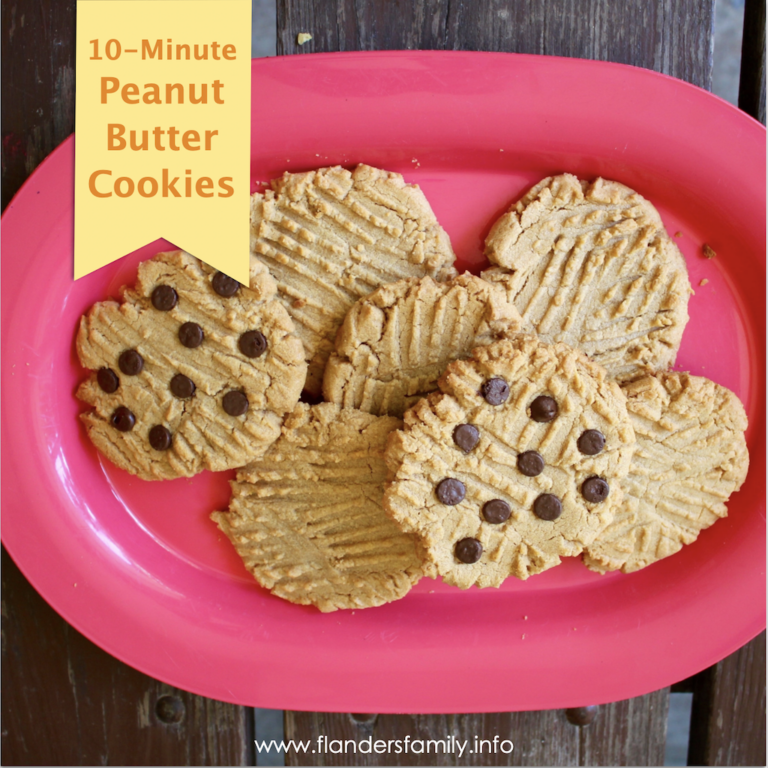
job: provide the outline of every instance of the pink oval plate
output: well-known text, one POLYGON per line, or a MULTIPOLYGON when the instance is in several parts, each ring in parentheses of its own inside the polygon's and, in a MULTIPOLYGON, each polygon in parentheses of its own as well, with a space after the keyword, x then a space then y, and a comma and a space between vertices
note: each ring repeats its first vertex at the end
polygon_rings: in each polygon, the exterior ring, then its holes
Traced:
POLYGON ((765 626, 764 352, 765 348, 765 131, 759 124, 701 89, 640 69, 589 61, 502 54, 398 52, 287 57, 253 62, 253 188, 285 171, 363 162, 398 171, 421 185, 453 241, 462 266, 477 271, 483 264, 481 242, 495 218, 531 183, 556 171, 618 179, 654 202, 685 255, 696 292, 677 367, 710 377, 738 393, 748 410, 752 473, 730 504, 730 515, 677 555, 635 574, 597 576, 575 559, 523 583, 510 578, 500 589, 461 591, 425 579, 402 601, 375 609, 322 614, 272 597, 253 582, 207 515, 227 505, 229 473, 153 484, 139 481, 101 459, 84 436, 73 391, 83 374, 73 350, 80 313, 134 279, 137 262, 167 245, 157 242, 77 282, 73 281, 73 140, 67 140, 31 177, 4 216, 2 267, 2 400, 3 540, 25 575, 59 613, 102 648, 149 675, 209 697, 262 707, 369 712, 464 712, 554 708, 599 703, 643 694, 686 677, 736 650, 765 626), (712 261, 701 257, 704 242, 718 253, 712 261))

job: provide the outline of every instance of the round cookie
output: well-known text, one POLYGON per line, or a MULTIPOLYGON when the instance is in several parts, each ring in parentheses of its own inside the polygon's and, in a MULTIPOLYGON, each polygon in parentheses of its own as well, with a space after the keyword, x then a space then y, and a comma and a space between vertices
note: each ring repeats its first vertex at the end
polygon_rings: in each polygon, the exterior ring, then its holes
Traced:
POLYGON ((637 445, 627 477, 623 482, 624 498, 612 522, 584 552, 584 562, 592 570, 599 572, 619 570, 629 574, 679 551, 684 544, 692 543, 701 531, 728 514, 725 503, 746 479, 749 461, 744 432, 747 426, 746 414, 740 401, 731 391, 707 379, 684 373, 666 373, 636 381, 626 387, 627 408, 635 430, 637 445))
POLYGON ((624 185, 599 178, 592 182, 580 181, 574 176, 566 174, 543 179, 494 224, 486 240, 486 255, 496 267, 483 273, 484 278, 502 284, 525 321, 544 343, 563 342, 581 350, 608 371, 610 377, 625 383, 653 371, 665 370, 674 363, 688 317, 687 306, 691 291, 684 258, 665 230, 659 214, 648 201, 624 185))
POLYGON ((297 333, 304 345, 309 366, 306 388, 313 395, 320 395, 325 364, 332 351, 336 333, 347 312, 357 300, 384 284, 406 278, 428 276, 440 280, 455 276, 453 265, 455 258, 448 236, 438 223, 424 195, 416 185, 405 184, 402 176, 360 164, 353 172, 338 166, 297 174, 286 173, 272 184, 273 190, 251 196, 251 260, 265 263, 278 284, 280 299, 295 322, 297 333))
POLYGON ((289 602, 315 606, 325 612, 343 608, 366 608, 402 598, 423 574, 420 548, 416 537, 402 533, 380 506, 386 473, 383 455, 387 436, 402 423, 392 417, 379 417, 325 403, 313 407, 301 403, 287 419, 280 438, 259 460, 238 471, 228 512, 213 513, 212 517, 231 540, 248 569, 262 586, 289 602))
POLYGON ((292 321, 275 296, 277 287, 262 264, 252 265, 249 289, 180 250, 161 254, 139 265, 136 288, 123 289, 122 302, 108 301, 97 303, 82 317, 77 337, 77 351, 82 365, 92 371, 76 392, 79 398, 94 408, 80 415, 95 446, 115 464, 147 480, 187 477, 206 469, 216 471, 240 467, 265 450, 279 435, 283 417, 296 406, 307 373, 301 341, 294 335, 292 321))
POLYGON ((451 363, 439 383, 441 392, 430 395, 404 414, 405 427, 389 439, 386 457, 392 481, 385 494, 384 506, 404 530, 418 533, 442 579, 461 588, 497 586, 510 574, 522 579, 559 564, 561 556, 578 555, 611 520, 622 495, 621 482, 628 470, 634 445, 634 435, 620 387, 606 378, 605 370, 564 344, 546 345, 529 336, 519 336, 474 350, 471 360, 451 363), (601 440, 584 442, 583 435, 598 432, 605 438, 601 440))
POLYGON ((490 343, 518 332, 522 324, 519 314, 500 288, 470 274, 464 274, 444 283, 437 283, 428 277, 391 283, 360 300, 350 309, 337 335, 335 349, 326 367, 322 391, 326 400, 380 415, 400 416, 423 396, 437 389, 437 381, 450 361, 467 356, 473 348, 490 343))

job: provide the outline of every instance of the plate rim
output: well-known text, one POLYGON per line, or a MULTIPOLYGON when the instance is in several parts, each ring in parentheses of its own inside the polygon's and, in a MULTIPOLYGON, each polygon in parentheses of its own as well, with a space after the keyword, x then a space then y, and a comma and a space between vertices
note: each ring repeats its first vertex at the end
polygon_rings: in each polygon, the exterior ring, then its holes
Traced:
MULTIPOLYGON (((510 57, 533 59, 557 59, 571 63, 577 61, 579 66, 586 65, 590 67, 627 69, 645 76, 661 78, 677 85, 681 84, 705 95, 736 111, 741 118, 745 118, 764 132, 765 128, 752 118, 726 102, 691 84, 671 77, 635 66, 610 62, 519 54, 475 52, 454 52, 432 51, 426 52, 404 51, 376 51, 372 52, 353 52, 312 54, 312 61, 327 60, 349 59, 361 56, 368 58, 416 57, 436 60, 442 57, 454 58, 463 57, 469 58, 510 57)), ((204 696, 211 695, 204 690, 184 683, 150 669, 146 669, 134 659, 126 659, 123 654, 107 647, 105 643, 94 637, 95 633, 93 629, 81 626, 80 620, 59 610, 37 586, 39 580, 34 572, 34 565, 19 559, 14 551, 17 544, 14 540, 13 526, 11 526, 11 537, 7 537, 7 526, 3 526, 2 538, 9 554, 25 576, 46 601, 73 626, 97 645, 131 666, 145 673, 204 696)), ((42 176, 65 153, 73 150, 74 138, 72 134, 41 163, 8 204, 3 215, 3 224, 17 202, 42 176)), ((252 66, 263 66, 257 63, 264 60, 273 66, 278 62, 280 66, 290 67, 292 62, 308 63, 301 57, 277 57, 263 60, 253 60, 252 66)), ((765 617, 756 617, 754 637, 765 627, 765 617)), ((254 701, 216 696, 235 703, 255 706, 254 701)), ((5 427, 3 430, 3 465, 6 464, 7 451, 5 427)), ((306 707, 296 706, 296 701, 287 701, 282 708, 301 709, 306 707)), ((489 711, 482 709, 473 708, 461 711, 489 711)), ((435 711, 458 711, 453 708, 435 711)), ((649 691, 642 691, 631 695, 640 695, 649 691)), ((385 705, 379 711, 389 711, 385 705)), ((7 491, 4 483, 3 497, 7 491)), ((421 708, 412 711, 426 711, 421 708)), ((316 705, 309 709, 319 709, 316 705)), ((5 326, 2 333, 5 337, 5 326)), ((655 690, 656 686, 647 690, 655 690)), ((344 711, 345 707, 337 710, 344 711)))

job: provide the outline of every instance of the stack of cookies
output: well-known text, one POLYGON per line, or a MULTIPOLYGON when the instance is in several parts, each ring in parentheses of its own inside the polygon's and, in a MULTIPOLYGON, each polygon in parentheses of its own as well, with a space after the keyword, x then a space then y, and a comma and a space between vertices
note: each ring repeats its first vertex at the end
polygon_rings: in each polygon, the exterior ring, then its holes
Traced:
POLYGON ((745 410, 732 392, 704 378, 669 372, 682 339, 690 290, 684 260, 649 202, 616 181, 585 182, 567 174, 542 180, 495 223, 485 243, 491 267, 480 277, 456 274, 450 242, 421 191, 398 175, 361 165, 352 172, 337 167, 285 176, 251 201, 251 282, 245 287, 181 252, 161 254, 140 266, 137 287, 124 291, 122 302, 97 303, 81 321, 77 346, 81 361, 92 372, 77 394, 94 408, 82 417, 92 441, 114 463, 149 481, 238 467, 228 511, 211 514, 260 584, 282 598, 328 611, 379 605, 403 597, 424 574, 461 587, 500 585, 509 575, 524 579, 579 554, 592 571, 637 570, 673 553, 726 513, 725 502, 743 483, 748 465, 745 410))

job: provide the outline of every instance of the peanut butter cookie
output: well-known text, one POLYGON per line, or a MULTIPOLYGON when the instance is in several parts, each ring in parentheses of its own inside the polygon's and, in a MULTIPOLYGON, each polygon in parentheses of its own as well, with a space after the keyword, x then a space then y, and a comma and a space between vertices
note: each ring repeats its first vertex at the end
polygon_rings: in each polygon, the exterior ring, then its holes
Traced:
POLYGON ((93 444, 114 464, 147 480, 189 477, 205 469, 222 470, 241 466, 262 452, 279 436, 283 416, 295 408, 307 373, 301 341, 293 334, 293 323, 276 297, 276 285, 262 264, 251 266, 250 288, 244 286, 180 250, 157 255, 139 266, 136 288, 123 289, 122 301, 98 302, 81 318, 76 348, 82 365, 93 371, 77 390, 77 396, 94 408, 81 416, 93 444))
POLYGON ((617 383, 607 380, 605 370, 565 344, 545 345, 526 335, 475 349, 470 360, 451 363, 439 382, 440 392, 430 395, 404 414, 405 428, 392 434, 388 444, 386 457, 392 481, 384 496, 384 506, 405 531, 417 532, 443 580, 461 587, 499 585, 510 574, 522 579, 559 564, 561 556, 578 555, 609 522, 622 497, 621 482, 628 470, 635 442, 623 395, 617 383))
POLYGON ((253 196, 251 206, 251 258, 266 265, 278 283, 280 299, 295 322, 296 330, 304 345, 309 368, 306 389, 314 395, 320 394, 325 364, 332 350, 336 333, 347 312, 356 301, 384 284, 406 278, 428 276, 440 280, 455 276, 453 265, 455 258, 448 236, 438 223, 425 197, 417 185, 406 184, 399 174, 360 165, 352 172, 340 167, 325 168, 300 174, 285 173, 281 179, 274 181, 272 190, 253 196))
POLYGON ((580 181, 574 176, 566 174, 543 179, 493 225, 486 242, 486 255, 496 267, 482 274, 487 280, 503 282, 510 299, 543 342, 563 342, 581 350, 608 370, 609 376, 623 383, 653 371, 665 370, 674 363, 688 318, 687 305, 691 291, 684 258, 665 230, 659 214, 647 200, 622 184, 598 178, 592 182, 580 181))
POLYGON ((464 274, 444 283, 437 283, 428 277, 391 283, 360 300, 350 309, 337 335, 335 349, 328 362, 324 376, 323 393, 326 400, 380 415, 387 414, 399 417, 423 396, 437 389, 437 381, 449 362, 466 356, 475 348, 514 334, 521 329, 522 320, 502 289, 470 274, 464 274))
POLYGON ((749 462, 744 432, 747 426, 747 418, 741 402, 731 391, 707 379, 684 373, 668 373, 642 379, 625 386, 628 411, 634 427, 637 444, 628 475, 623 483, 624 497, 612 523, 585 549, 584 562, 590 569, 600 572, 620 570, 626 573, 638 570, 679 551, 683 545, 693 543, 701 531, 727 515, 726 501, 745 481, 749 462))
POLYGON ((381 507, 386 471, 383 455, 387 436, 402 423, 397 419, 372 415, 324 403, 313 407, 301 403, 286 421, 281 437, 259 460, 241 469, 232 485, 233 493, 229 511, 215 513, 211 516, 230 539, 249 570, 263 587, 291 602, 315 606, 325 612, 343 608, 366 608, 402 598, 422 576, 422 560, 416 537, 402 533, 381 507))

